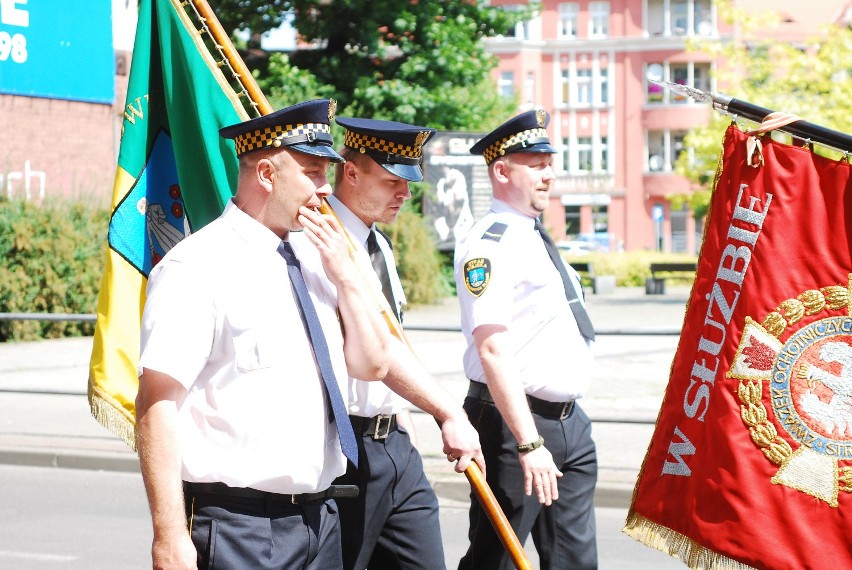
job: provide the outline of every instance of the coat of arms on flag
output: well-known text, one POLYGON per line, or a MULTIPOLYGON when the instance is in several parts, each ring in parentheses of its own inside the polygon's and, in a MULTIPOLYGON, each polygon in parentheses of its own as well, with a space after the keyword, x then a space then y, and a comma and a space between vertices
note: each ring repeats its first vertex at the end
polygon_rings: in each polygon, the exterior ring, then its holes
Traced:
POLYGON ((135 448, 135 396, 138 388, 137 369, 141 320, 148 274, 161 257, 187 234, 217 217, 232 193, 237 174, 237 158, 232 144, 218 136, 218 128, 248 118, 239 98, 204 43, 202 33, 191 20, 184 1, 177 0, 141 0, 113 196, 106 266, 98 301, 98 317, 90 366, 89 399, 94 418, 135 448))
POLYGON ((756 138, 732 126, 728 130, 708 214, 698 268, 662 409, 637 483, 624 532, 642 542, 682 559, 689 567, 705 569, 804 569, 852 567, 852 536, 848 522, 852 508, 852 200, 852 178, 849 161, 824 158, 803 147, 787 145, 765 136, 756 138))

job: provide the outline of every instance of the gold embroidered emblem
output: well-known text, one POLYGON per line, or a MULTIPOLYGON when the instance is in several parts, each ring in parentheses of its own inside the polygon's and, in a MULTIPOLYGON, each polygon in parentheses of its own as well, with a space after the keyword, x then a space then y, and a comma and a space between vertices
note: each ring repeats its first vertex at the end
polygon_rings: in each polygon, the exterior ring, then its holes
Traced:
POLYGON ((337 105, 337 104, 336 100, 332 99, 329 99, 328 114, 328 120, 330 124, 334 119, 337 105))
POLYGON ((467 290, 476 297, 480 297, 487 287, 490 280, 491 272, 491 267, 490 260, 486 258, 476 258, 467 261, 464 266, 464 277, 467 290))
POLYGON ((536 118, 537 124, 539 127, 543 127, 545 123, 546 118, 546 114, 544 110, 542 109, 537 109, 536 112, 536 118))
POLYGON ((852 314, 852 273, 846 286, 838 285, 808 290, 781 303, 759 323, 747 316, 736 354, 726 377, 739 380, 737 395, 740 402, 740 414, 754 444, 770 462, 780 467, 770 482, 801 491, 837 508, 839 491, 852 492, 852 314), (804 316, 818 315, 822 310, 834 313, 801 326, 800 322, 804 316), (795 451, 787 439, 779 436, 777 427, 783 429, 798 447, 795 451))
POLYGON ((421 131, 417 134, 414 146, 415 148, 415 153, 419 154, 423 145, 429 139, 431 132, 429 131, 421 131))

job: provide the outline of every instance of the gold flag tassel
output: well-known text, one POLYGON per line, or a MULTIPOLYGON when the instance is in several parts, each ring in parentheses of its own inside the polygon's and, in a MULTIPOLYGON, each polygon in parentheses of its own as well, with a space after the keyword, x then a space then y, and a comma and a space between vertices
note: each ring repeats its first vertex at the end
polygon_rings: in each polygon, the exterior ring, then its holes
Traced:
POLYGON ((640 515, 632 513, 627 520, 623 532, 629 536, 642 543, 681 560, 690 568, 694 570, 755 570, 754 568, 717 553, 695 542, 691 539, 677 532, 656 523, 640 515))

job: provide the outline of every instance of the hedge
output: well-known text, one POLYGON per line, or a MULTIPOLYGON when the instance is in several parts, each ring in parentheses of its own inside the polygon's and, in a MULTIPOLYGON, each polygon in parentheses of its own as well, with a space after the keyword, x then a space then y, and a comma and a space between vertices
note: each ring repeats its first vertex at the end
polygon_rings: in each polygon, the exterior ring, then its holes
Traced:
MULTIPOLYGON (((97 306, 97 295, 105 259, 108 210, 83 202, 50 202, 37 206, 25 201, 0 201, 0 252, 4 260, 0 268, 0 312, 45 313, 95 313, 97 306)), ((87 335, 93 334, 95 324, 69 321, 0 321, 0 341, 87 335)))

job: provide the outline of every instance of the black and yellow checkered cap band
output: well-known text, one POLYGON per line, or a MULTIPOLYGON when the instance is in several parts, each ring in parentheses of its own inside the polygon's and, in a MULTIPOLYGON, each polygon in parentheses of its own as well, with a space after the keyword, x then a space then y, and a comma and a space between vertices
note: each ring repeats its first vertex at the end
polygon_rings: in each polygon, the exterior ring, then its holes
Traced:
POLYGON ((487 165, 499 157, 504 155, 519 148, 523 148, 534 144, 549 143, 549 139, 545 128, 536 128, 516 133, 510 136, 497 141, 489 146, 482 152, 487 165))
POLYGON ((304 123, 306 124, 284 125, 264 128, 238 135, 234 139, 237 156, 266 147, 278 147, 305 142, 309 143, 319 140, 329 144, 333 143, 329 125, 321 123, 304 123))
POLYGON ((374 135, 368 135, 356 132, 348 129, 345 134, 344 145, 364 153, 368 150, 377 151, 380 153, 387 153, 389 159, 385 162, 394 162, 395 157, 410 160, 401 160, 396 162, 409 163, 419 163, 419 160, 422 156, 422 145, 411 146, 383 139, 374 135))

